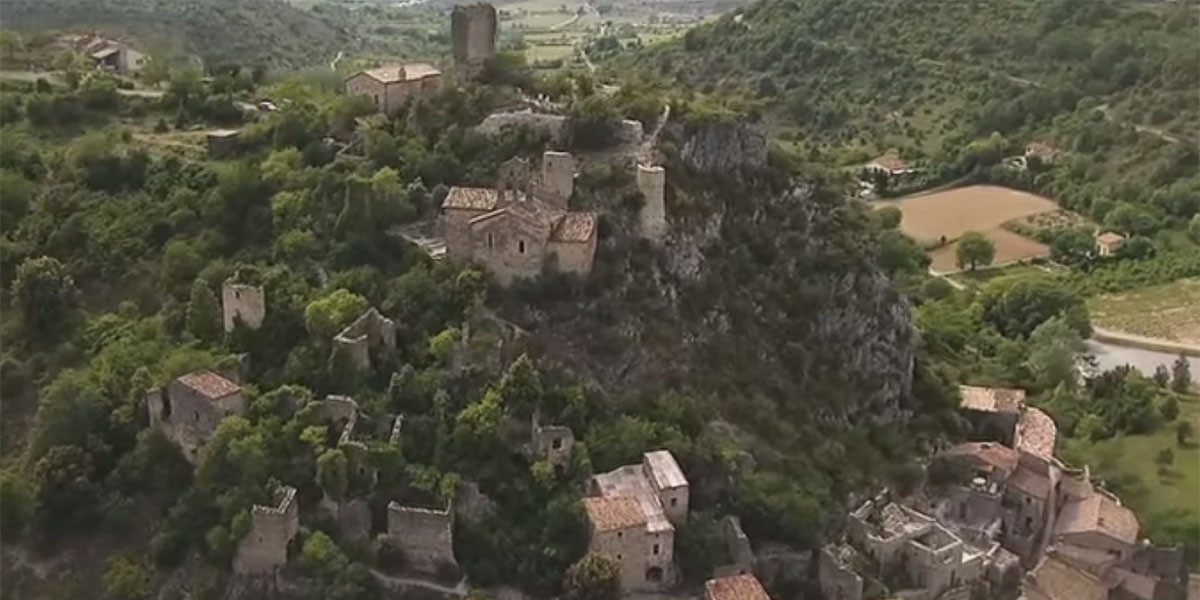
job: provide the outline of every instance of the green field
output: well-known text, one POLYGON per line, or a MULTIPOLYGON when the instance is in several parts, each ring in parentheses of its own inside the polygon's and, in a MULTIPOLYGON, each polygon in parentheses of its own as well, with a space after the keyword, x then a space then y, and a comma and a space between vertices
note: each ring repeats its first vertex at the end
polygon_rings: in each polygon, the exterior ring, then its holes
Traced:
POLYGON ((1098 296, 1089 301, 1089 308, 1093 321, 1100 327, 1141 335, 1200 345, 1200 279, 1185 279, 1166 284, 1153 286, 1123 293, 1098 296))
POLYGON ((1027 264, 1019 264, 1002 267, 958 272, 950 276, 954 280, 969 286, 980 286, 994 279, 1014 275, 1048 275, 1054 273, 1053 268, 1027 264), (1047 268, 1052 269, 1047 272, 1047 268))

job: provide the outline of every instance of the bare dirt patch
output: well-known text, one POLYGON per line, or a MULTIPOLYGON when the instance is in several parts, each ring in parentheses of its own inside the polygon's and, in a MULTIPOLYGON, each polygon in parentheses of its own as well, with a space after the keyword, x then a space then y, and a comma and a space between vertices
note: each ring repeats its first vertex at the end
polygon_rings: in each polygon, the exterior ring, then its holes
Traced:
POLYGON ((967 231, 991 232, 1000 228, 1005 222, 1023 217, 1058 210, 1057 204, 1053 200, 1025 192, 992 185, 976 185, 922 195, 903 198, 891 204, 898 206, 903 214, 901 228, 903 232, 921 243, 935 243, 942 239, 954 240, 967 231))
MULTIPOLYGON (((1045 245, 1007 230, 1002 227, 995 227, 982 232, 995 244, 995 257, 992 264, 997 265, 1002 265, 1049 255, 1049 248, 1045 245)), ((936 249, 930 252, 931 265, 934 270, 941 272, 950 272, 958 270, 956 258, 957 241, 936 249)))

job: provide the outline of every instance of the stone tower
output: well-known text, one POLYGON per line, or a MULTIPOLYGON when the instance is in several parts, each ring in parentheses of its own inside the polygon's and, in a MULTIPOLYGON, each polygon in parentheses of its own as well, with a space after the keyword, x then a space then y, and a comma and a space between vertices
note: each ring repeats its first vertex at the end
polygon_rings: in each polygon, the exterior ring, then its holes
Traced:
POLYGON ((266 314, 265 297, 263 288, 259 286, 237 283, 231 278, 223 282, 222 289, 222 302, 224 331, 229 332, 233 331, 236 322, 239 321, 251 329, 257 329, 261 326, 266 314))
POLYGON ((546 151, 543 155, 540 191, 542 195, 541 199, 551 206, 563 210, 567 209, 568 201, 573 192, 574 166, 574 157, 568 152, 546 151))
POLYGON ((469 72, 473 72, 494 56, 497 30, 497 15, 493 6, 486 3, 455 5, 451 17, 451 24, 454 56, 456 65, 469 72))
POLYGON ((637 186, 644 198, 644 204, 639 214, 640 236, 655 241, 661 240, 666 231, 666 222, 664 196, 665 188, 665 169, 660 166, 650 166, 639 164, 637 168, 636 180, 637 186))

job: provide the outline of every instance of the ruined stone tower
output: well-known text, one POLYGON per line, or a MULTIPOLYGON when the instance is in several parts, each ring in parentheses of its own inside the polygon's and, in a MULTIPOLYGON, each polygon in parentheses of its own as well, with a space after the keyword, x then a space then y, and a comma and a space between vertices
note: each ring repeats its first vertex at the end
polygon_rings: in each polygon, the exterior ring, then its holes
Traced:
POLYGON ((290 486, 281 486, 274 491, 272 498, 273 506, 255 505, 251 511, 251 529, 239 543, 233 564, 235 573, 247 575, 262 576, 272 575, 287 563, 287 546, 299 531, 298 508, 296 497, 296 489, 290 486))
POLYGON ((259 329, 266 315, 265 296, 264 289, 260 286, 244 284, 235 282, 235 278, 230 278, 223 282, 222 289, 222 302, 224 331, 229 332, 233 331, 235 323, 239 321, 251 329, 259 329))
POLYGON ((644 204, 639 215, 640 237, 656 241, 660 240, 665 233, 666 225, 664 196, 665 188, 665 169, 660 166, 650 166, 639 164, 637 168, 636 180, 637 186, 644 198, 644 204))
POLYGON ((572 155, 566 152, 546 151, 543 156, 540 191, 543 200, 552 207, 565 211, 568 207, 568 201, 573 192, 574 168, 574 159, 572 155))
POLYGON ((497 30, 497 16, 493 6, 486 3, 455 5, 451 17, 451 26, 455 63, 459 68, 469 74, 473 74, 488 60, 494 56, 497 30))

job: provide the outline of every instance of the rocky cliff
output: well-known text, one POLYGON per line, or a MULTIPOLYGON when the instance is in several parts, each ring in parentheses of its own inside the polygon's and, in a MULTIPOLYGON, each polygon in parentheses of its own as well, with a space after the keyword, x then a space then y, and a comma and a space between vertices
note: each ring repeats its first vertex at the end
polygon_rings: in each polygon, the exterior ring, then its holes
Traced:
POLYGON ((767 133, 764 125, 760 122, 730 121, 713 122, 683 125, 675 128, 674 134, 684 139, 680 154, 683 164, 694 171, 708 173, 731 173, 747 168, 763 168, 767 162, 767 133))

